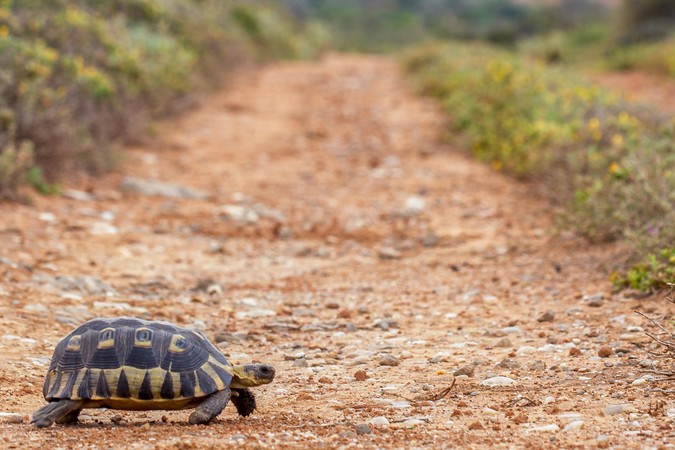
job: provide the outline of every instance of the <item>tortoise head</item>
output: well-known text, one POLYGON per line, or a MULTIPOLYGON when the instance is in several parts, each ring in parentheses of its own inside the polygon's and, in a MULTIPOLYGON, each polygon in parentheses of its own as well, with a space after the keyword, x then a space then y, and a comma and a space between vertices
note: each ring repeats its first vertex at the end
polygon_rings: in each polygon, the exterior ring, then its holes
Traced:
POLYGON ((270 383, 273 381, 275 374, 275 370, 271 365, 261 364, 247 364, 245 365, 241 365, 233 366, 233 378, 231 383, 231 387, 236 388, 240 388, 253 387, 270 383))

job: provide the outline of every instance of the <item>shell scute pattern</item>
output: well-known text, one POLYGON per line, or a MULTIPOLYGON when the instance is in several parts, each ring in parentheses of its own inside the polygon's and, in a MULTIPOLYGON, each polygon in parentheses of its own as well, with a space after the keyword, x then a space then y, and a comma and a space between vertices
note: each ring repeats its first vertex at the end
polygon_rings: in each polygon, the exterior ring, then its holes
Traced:
POLYGON ((75 329, 57 345, 45 381, 43 392, 46 400, 63 399, 88 399, 93 400, 116 399, 149 400, 172 400, 207 396, 228 386, 232 379, 231 365, 224 356, 202 333, 177 327, 167 323, 146 321, 132 318, 94 319, 75 329))

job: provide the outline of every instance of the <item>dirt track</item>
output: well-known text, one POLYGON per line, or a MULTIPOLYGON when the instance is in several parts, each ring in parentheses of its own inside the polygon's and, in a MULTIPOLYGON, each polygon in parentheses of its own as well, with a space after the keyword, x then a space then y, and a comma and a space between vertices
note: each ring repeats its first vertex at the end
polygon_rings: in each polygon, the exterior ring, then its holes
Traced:
POLYGON ((471 447, 510 448, 609 447, 628 448, 669 445, 675 413, 673 397, 641 377, 651 360, 635 344, 648 342, 638 327, 647 326, 632 310, 664 312, 663 298, 637 300, 611 294, 606 271, 618 248, 592 248, 567 233, 555 233, 551 213, 525 186, 494 172, 440 142, 444 120, 433 104, 412 96, 392 60, 332 55, 317 63, 283 63, 240 78, 189 115, 160 126, 155 144, 130 150, 123 174, 75 182, 70 187, 89 192, 83 199, 37 198, 35 206, 0 205, 0 316, 4 336, 0 337, 0 411, 24 415, 24 423, 0 424, 0 447, 29 448, 270 448, 346 447, 417 448, 471 447), (277 366, 276 382, 257 389, 260 410, 247 419, 238 418, 230 406, 211 426, 188 426, 186 412, 129 412, 86 410, 81 425, 37 430, 27 423, 30 413, 44 402, 41 395, 43 375, 54 345, 77 324, 94 316, 134 315, 202 328, 235 361, 265 361, 277 366), (136 193, 120 189, 124 176, 169 182, 195 191, 177 193, 191 198, 174 198, 136 193), (429 400, 450 385, 458 368, 465 372, 445 398, 429 400), (481 383, 500 375, 515 381, 513 385, 492 387, 481 383), (598 357, 601 347, 609 347, 610 357, 598 357), (357 382, 357 370, 368 378, 357 382))

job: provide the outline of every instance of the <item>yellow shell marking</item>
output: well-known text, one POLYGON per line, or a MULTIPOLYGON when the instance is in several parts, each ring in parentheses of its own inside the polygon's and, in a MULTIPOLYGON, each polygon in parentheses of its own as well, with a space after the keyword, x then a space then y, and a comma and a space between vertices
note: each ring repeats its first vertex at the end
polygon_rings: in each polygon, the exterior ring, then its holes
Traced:
POLYGON ((151 329, 147 328, 140 328, 136 330, 135 334, 134 347, 148 348, 152 347, 152 339, 153 333, 151 329))
POLYGON ((175 353, 182 353, 186 351, 188 343, 187 339, 183 336, 179 334, 174 334, 171 339, 170 345, 169 346, 168 351, 175 353))
POLYGON ((115 343, 115 328, 105 328, 99 332, 99 341, 97 347, 99 349, 103 349, 110 348, 114 347, 115 343))
POLYGON ((66 347, 66 350, 73 351, 79 351, 81 347, 81 336, 79 335, 75 335, 70 338, 68 343, 66 347))

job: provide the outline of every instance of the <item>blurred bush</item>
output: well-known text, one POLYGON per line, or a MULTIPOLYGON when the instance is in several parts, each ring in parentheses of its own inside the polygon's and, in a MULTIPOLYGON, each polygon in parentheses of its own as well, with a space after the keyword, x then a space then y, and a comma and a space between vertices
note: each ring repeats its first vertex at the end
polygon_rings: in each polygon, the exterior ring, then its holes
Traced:
POLYGON ((675 30, 675 2, 672 0, 623 0, 620 10, 620 22, 618 32, 619 39, 623 43, 639 41, 663 39, 675 30))
POLYGON ((253 60, 287 57, 310 57, 324 45, 326 38, 316 27, 306 29, 283 12, 262 1, 210 0, 0 0, 0 198, 14 198, 27 173, 32 173, 31 184, 36 185, 35 174, 40 173, 45 185, 72 169, 84 169, 95 172, 111 168, 118 159, 117 146, 125 140, 140 136, 149 119, 169 113, 181 98, 215 83, 224 74, 253 60), (258 35, 253 35, 241 18, 243 10, 257 23, 258 35))
POLYGON ((657 118, 626 103, 616 94, 589 83, 565 68, 548 66, 509 52, 477 44, 432 44, 412 50, 405 56, 405 67, 415 78, 421 91, 438 98, 453 120, 454 126, 470 138, 473 154, 496 169, 539 182, 554 202, 567 205, 567 212, 562 219, 592 241, 603 242, 621 239, 632 244, 636 257, 671 247, 675 239, 675 122, 664 123, 657 118))

